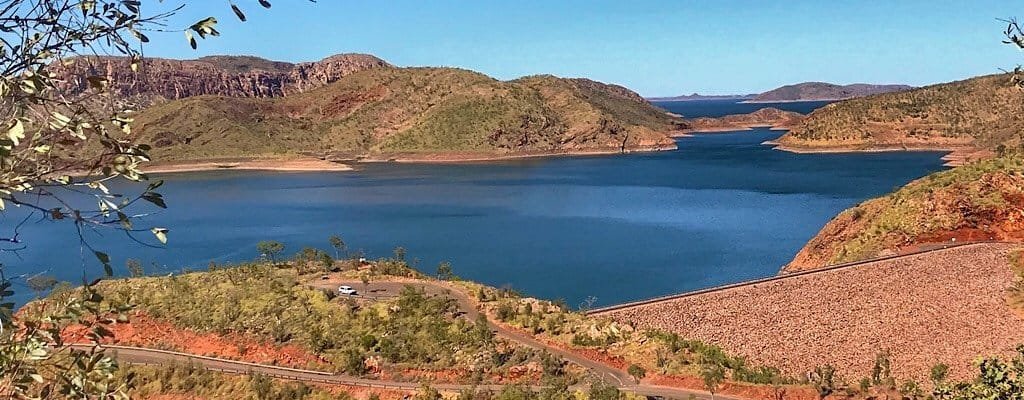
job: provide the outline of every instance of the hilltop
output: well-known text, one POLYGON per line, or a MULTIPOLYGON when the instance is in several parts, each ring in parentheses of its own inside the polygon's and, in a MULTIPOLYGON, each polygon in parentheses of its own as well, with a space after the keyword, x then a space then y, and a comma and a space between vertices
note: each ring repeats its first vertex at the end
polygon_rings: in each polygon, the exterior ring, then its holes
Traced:
POLYGON ((377 67, 350 73, 325 86, 280 97, 256 98, 252 97, 198 96, 154 105, 136 117, 136 129, 154 146, 153 154, 160 160, 203 160, 223 158, 317 156, 322 158, 421 159, 450 160, 548 154, 603 153, 668 149, 676 146, 667 133, 682 126, 682 121, 647 103, 642 97, 624 87, 583 79, 568 79, 549 76, 532 76, 504 82, 476 72, 451 68, 411 68, 377 67))
POLYGON ((1007 157, 978 162, 933 174, 915 181, 886 196, 869 200, 842 212, 832 220, 796 255, 795 259, 783 269, 784 273, 818 268, 823 266, 866 259, 932 244, 992 239, 1014 241, 1024 240, 1024 159, 1017 157, 1007 157))
POLYGON ((1024 112, 1024 94, 1011 83, 1009 74, 998 74, 924 87, 912 90, 844 101, 825 106, 810 114, 804 121, 778 140, 782 148, 801 151, 900 149, 959 149, 999 151, 1018 147, 1024 112))
POLYGON ((753 98, 749 102, 778 102, 832 100, 842 100, 869 96, 884 93, 904 91, 913 87, 905 85, 885 85, 863 84, 838 85, 824 82, 806 82, 797 84, 783 86, 760 94, 753 98))

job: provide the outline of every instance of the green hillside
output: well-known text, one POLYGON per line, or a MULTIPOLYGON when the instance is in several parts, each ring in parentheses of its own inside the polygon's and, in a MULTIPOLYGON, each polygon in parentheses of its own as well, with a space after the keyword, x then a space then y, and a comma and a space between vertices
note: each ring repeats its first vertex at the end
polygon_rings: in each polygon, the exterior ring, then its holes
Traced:
POLYGON ((793 148, 816 149, 844 148, 855 149, 888 148, 928 148, 972 147, 993 150, 1001 145, 1010 148, 1020 147, 1024 124, 1024 94, 1011 83, 1009 75, 1001 74, 980 77, 904 91, 848 100, 822 107, 809 115, 804 121, 779 140, 782 145, 793 148))
POLYGON ((500 155, 527 153, 563 153, 597 151, 625 151, 673 147, 674 143, 666 134, 682 123, 625 88, 586 80, 538 76, 503 82, 475 72, 449 68, 382 68, 357 72, 328 86, 283 98, 258 99, 200 96, 153 106, 136 117, 137 127, 145 139, 153 144, 155 156, 161 160, 190 160, 227 157, 252 157, 303 154, 361 156, 463 152, 500 155))

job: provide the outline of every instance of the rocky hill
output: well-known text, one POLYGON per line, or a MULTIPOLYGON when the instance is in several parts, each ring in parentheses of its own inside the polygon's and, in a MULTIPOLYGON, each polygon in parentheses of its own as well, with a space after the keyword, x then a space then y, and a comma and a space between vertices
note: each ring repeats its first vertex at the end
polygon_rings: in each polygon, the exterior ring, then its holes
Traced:
MULTIPOLYGON (((682 126, 682 121, 653 106, 629 89, 584 79, 566 79, 549 76, 533 76, 505 82, 471 71, 448 68, 364 68, 325 86, 321 84, 344 72, 329 73, 324 67, 304 73, 301 65, 287 73, 309 78, 280 86, 254 85, 237 93, 261 95, 191 97, 152 106, 136 117, 136 129, 154 146, 154 155, 161 160, 198 160, 215 158, 281 156, 304 154, 330 158, 431 159, 443 160, 543 154, 600 153, 675 148, 667 133, 682 126)), ((173 83, 155 85, 161 93, 186 94, 173 83)), ((224 85, 202 86, 201 91, 224 90, 224 85)), ((252 69, 241 74, 264 74, 263 70, 252 69)), ((168 70, 172 82, 177 82, 177 74, 168 70)))
POLYGON ((1016 156, 977 162, 927 176, 911 183, 889 195, 866 201, 841 213, 831 221, 796 255, 795 259, 782 269, 784 273, 818 268, 823 266, 861 260, 918 248, 932 244, 984 240, 1021 241, 1024 237, 1024 160, 1016 156))
POLYGON ((748 114, 737 114, 714 118, 710 117, 704 117, 687 120, 688 126, 687 132, 710 132, 744 130, 756 127, 771 127, 777 129, 787 129, 799 123, 805 117, 799 113, 767 107, 748 114))
POLYGON ((831 150, 912 149, 916 148, 955 149, 963 148, 996 150, 1019 147, 1021 140, 1021 133, 1024 128, 1024 93, 1013 86, 1008 75, 998 74, 925 87, 907 91, 849 100, 828 105, 817 110, 778 141, 784 148, 803 150, 831 150))
POLYGON ((840 85, 822 82, 806 82, 797 84, 784 86, 762 93, 753 98, 751 102, 811 101, 820 100, 841 100, 869 96, 877 94, 910 90, 912 86, 902 85, 884 85, 862 84, 840 85))
POLYGON ((654 101, 692 101, 715 100, 746 100, 751 99, 757 96, 757 94, 727 95, 704 95, 697 93, 693 93, 689 95, 684 95, 664 97, 648 97, 647 100, 654 101))
POLYGON ((131 69, 129 60, 123 57, 82 57, 74 59, 67 65, 57 64, 52 68, 63 80, 62 91, 70 96, 86 91, 89 87, 86 76, 101 76, 116 84, 109 89, 122 98, 140 100, 144 106, 160 100, 172 100, 203 95, 213 95, 237 97, 279 97, 308 91, 326 85, 352 73, 367 69, 391 67, 388 63, 372 55, 356 54, 339 54, 319 61, 294 64, 247 56, 213 56, 192 60, 177 60, 154 58, 144 58, 137 72, 131 69))

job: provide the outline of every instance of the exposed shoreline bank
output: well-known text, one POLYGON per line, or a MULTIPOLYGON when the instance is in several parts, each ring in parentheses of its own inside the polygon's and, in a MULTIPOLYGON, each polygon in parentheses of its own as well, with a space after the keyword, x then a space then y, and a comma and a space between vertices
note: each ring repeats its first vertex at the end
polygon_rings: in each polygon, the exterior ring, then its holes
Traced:
POLYGON ((771 124, 752 124, 748 125, 729 127, 698 128, 685 130, 677 136, 672 137, 685 137, 690 136, 693 134, 708 134, 747 131, 766 128, 773 131, 786 131, 790 129, 788 127, 771 124))
POLYGON ((144 168, 145 172, 151 174, 159 174, 231 170, 256 170, 286 172, 336 171, 338 172, 355 170, 350 165, 318 159, 308 158, 310 159, 282 159, 216 160, 207 160, 187 162, 173 162, 154 164, 144 168))
POLYGON ((407 153, 369 156, 358 160, 359 163, 382 163, 386 162, 407 163, 429 163, 434 164, 500 161, 537 158, 609 155, 640 153, 645 153, 676 150, 678 147, 674 144, 668 145, 644 146, 627 149, 611 148, 574 151, 546 151, 500 154, 480 152, 458 152, 436 153, 407 153))
POLYGON ((288 158, 218 159, 157 163, 146 166, 143 170, 148 174, 163 174, 197 172, 242 170, 249 171, 300 172, 345 172, 357 170, 357 164, 382 163, 428 163, 432 164, 488 162, 535 158, 608 155, 670 151, 677 150, 675 143, 668 145, 645 146, 626 149, 611 148, 574 151, 550 151, 501 154, 481 152, 467 152, 409 153, 382 155, 375 155, 338 161, 332 161, 316 158, 288 158))
POLYGON ((972 147, 960 146, 874 146, 866 147, 842 146, 823 148, 794 146, 782 144, 775 140, 762 142, 762 144, 770 146, 777 150, 801 154, 857 153, 900 152, 947 152, 942 158, 944 166, 951 167, 961 166, 974 160, 987 158, 991 156, 990 152, 972 147))

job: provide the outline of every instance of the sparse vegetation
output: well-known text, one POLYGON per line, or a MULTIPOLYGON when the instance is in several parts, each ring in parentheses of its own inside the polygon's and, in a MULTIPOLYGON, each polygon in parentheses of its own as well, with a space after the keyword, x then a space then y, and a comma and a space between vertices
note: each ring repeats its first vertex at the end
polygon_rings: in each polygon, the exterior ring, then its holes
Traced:
POLYGON ((374 68, 346 76, 332 85, 278 99, 227 98, 210 96, 189 98, 151 107, 137 117, 142 136, 157 144, 152 151, 163 160, 192 160, 209 158, 298 155, 302 153, 361 155, 434 152, 518 152, 633 148, 642 140, 672 144, 665 134, 677 121, 626 89, 589 81, 540 76, 502 82, 475 72, 450 68, 374 68))
POLYGON ((969 164, 949 170, 935 173, 915 181, 886 196, 866 201, 840 214, 826 225, 819 234, 809 242, 787 269, 796 270, 859 260, 874 257, 885 251, 923 242, 947 241, 958 236, 967 237, 971 240, 1001 239, 1006 235, 1024 229, 1014 216, 1024 212, 1024 157, 1008 156, 969 164))
POLYGON ((1008 301, 1011 306, 1016 308, 1016 309, 1024 311, 1024 249, 1018 249, 1010 253, 1009 258, 1010 264, 1016 276, 1015 280, 1008 291, 1008 301))
MULTIPOLYGON (((293 268, 281 268, 265 264, 245 264, 234 267, 218 268, 209 272, 183 274, 169 277, 152 277, 102 282, 97 288, 111 304, 135 304, 139 310, 156 319, 171 322, 178 327, 219 334, 236 333, 250 335, 279 344, 297 344, 326 359, 339 371, 355 375, 367 373, 369 358, 378 359, 386 365, 435 369, 468 368, 486 373, 540 358, 531 351, 524 352, 497 342, 487 329, 483 335, 478 323, 457 318, 457 304, 449 298, 429 296, 420 289, 406 287, 396 299, 364 304, 352 303, 348 308, 336 304, 322 291, 305 286, 302 277, 293 268), (480 359, 491 360, 480 364, 480 359)), ((411 273, 406 264, 393 260, 383 260, 375 265, 385 265, 387 271, 407 276, 411 273)))
POLYGON ((1020 105, 1024 100, 1024 94, 1012 83, 1010 74, 997 74, 899 92, 853 99, 827 105, 813 112, 779 141, 788 146, 814 148, 847 147, 857 148, 919 146, 945 147, 952 146, 974 146, 986 149, 994 149, 1001 144, 1006 148, 1018 149, 1021 145, 1020 127, 1022 123, 1020 105))
POLYGON ((209 371, 194 365, 181 364, 162 366, 131 366, 119 372, 123 380, 129 374, 133 375, 134 387, 127 393, 133 398, 149 398, 163 395, 170 396, 177 395, 196 396, 206 398, 218 398, 268 400, 316 400, 351 399, 347 394, 334 395, 321 388, 304 384, 300 382, 281 382, 258 374, 243 376, 232 375, 209 371))

